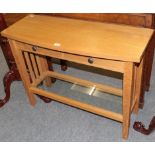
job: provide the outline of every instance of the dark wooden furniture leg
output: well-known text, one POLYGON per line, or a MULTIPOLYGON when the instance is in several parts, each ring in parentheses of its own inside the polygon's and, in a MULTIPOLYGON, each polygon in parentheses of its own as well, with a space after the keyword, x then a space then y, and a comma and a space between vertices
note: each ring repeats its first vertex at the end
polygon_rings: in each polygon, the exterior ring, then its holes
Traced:
MULTIPOLYGON (((148 54, 147 61, 147 67, 148 65, 147 69, 147 73, 145 74, 147 74, 146 78, 145 82, 146 80, 145 87, 145 91, 149 91, 150 85, 151 74, 153 62, 154 54, 154 48, 151 47, 151 48, 148 54)), ((155 40, 154 43, 155 45, 155 40)))
POLYGON ((150 82, 152 69, 154 56, 154 52, 155 38, 155 33, 154 33, 151 40, 149 45, 147 49, 146 48, 146 52, 147 50, 144 62, 143 77, 143 85, 141 89, 141 91, 140 102, 139 107, 142 109, 144 105, 144 99, 145 91, 149 91, 150 86, 150 82))
POLYGON ((152 133, 155 129, 155 116, 154 116, 151 121, 149 126, 147 130, 144 125, 142 124, 144 123, 139 122, 135 122, 133 126, 134 129, 139 132, 143 134, 148 135, 152 133))
POLYGON ((144 58, 144 64, 143 71, 142 75, 143 73, 142 77, 142 81, 141 92, 140 99, 139 108, 143 109, 144 103, 145 92, 146 90, 145 91, 146 83, 146 77, 147 67, 148 69, 147 64, 147 59, 148 51, 147 51, 144 58))
POLYGON ((65 60, 60 60, 61 69, 62 71, 66 71, 67 69, 67 61, 65 60))
POLYGON ((10 98, 10 86, 13 81, 20 81, 21 79, 18 71, 17 68, 13 68, 8 72, 7 72, 3 79, 4 88, 6 95, 4 98, 5 99, 0 100, 0 107, 2 107, 10 98))
POLYGON ((140 89, 144 91, 141 91, 140 101, 139 106, 140 109, 143 109, 144 105, 144 99, 145 93, 144 88, 140 89))

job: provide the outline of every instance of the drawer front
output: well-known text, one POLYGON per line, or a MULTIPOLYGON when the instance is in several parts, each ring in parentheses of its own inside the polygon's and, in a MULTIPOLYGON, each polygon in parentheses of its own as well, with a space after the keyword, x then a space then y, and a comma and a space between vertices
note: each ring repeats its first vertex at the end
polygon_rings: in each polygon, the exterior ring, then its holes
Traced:
POLYGON ((78 63, 83 64, 90 66, 96 67, 100 68, 114 71, 123 73, 124 71, 124 62, 118 61, 109 60, 105 59, 94 58, 90 56, 90 57, 76 55, 65 53, 64 52, 62 56, 61 60, 62 59, 78 63))
POLYGON ((85 56, 77 55, 64 52, 56 51, 35 46, 22 43, 18 43, 18 45, 21 50, 29 52, 34 53, 45 56, 47 56, 60 59, 67 60, 73 62, 90 66, 100 68, 114 71, 123 73, 124 71, 124 62, 111 60, 96 58, 89 56, 91 57, 85 56))

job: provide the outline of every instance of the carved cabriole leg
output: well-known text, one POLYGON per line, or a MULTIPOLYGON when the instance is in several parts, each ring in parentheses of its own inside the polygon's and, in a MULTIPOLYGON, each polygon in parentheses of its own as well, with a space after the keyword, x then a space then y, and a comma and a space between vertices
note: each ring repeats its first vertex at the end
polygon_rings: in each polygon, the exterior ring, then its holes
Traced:
POLYGON ((133 111, 133 112, 137 114, 139 109, 140 100, 141 96, 140 98, 141 92, 142 82, 143 78, 142 80, 143 65, 144 60, 142 59, 139 65, 136 64, 135 66, 136 68, 136 89, 135 93, 136 101, 133 111))
POLYGON ((139 122, 135 122, 133 126, 134 129, 139 132, 145 135, 148 135, 152 133, 155 129, 155 116, 154 116, 151 121, 149 126, 147 130, 144 125, 142 124, 144 123, 139 122))
POLYGON ((127 139, 129 131, 130 121, 131 106, 132 102, 132 98, 133 82, 133 63, 131 62, 126 62, 125 65, 123 79, 123 126, 122 137, 125 139, 127 139))
POLYGON ((15 59, 19 72, 23 82, 25 88, 29 98, 29 100, 32 106, 34 106, 36 103, 35 97, 33 93, 31 93, 30 89, 29 91, 30 84, 30 80, 29 75, 27 71, 27 69, 24 63, 24 59, 22 53, 18 47, 17 43, 15 42, 17 41, 11 40, 9 38, 9 41, 11 48, 13 52, 13 55, 15 59))
POLYGON ((8 72, 6 73, 3 79, 4 89, 4 90, 6 94, 7 95, 3 98, 5 99, 0 100, 0 107, 1 107, 7 103, 10 98, 10 86, 13 81, 17 81, 21 80, 17 67, 16 69, 15 67, 13 68, 8 72))

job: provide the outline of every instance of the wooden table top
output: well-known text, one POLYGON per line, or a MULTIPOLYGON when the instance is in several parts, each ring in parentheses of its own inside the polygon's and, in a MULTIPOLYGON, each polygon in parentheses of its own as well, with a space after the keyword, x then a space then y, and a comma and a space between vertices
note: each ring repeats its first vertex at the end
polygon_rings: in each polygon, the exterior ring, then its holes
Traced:
POLYGON ((8 38, 35 45, 51 49, 79 55, 89 56, 107 59, 136 62, 140 62, 142 56, 148 43, 151 38, 153 34, 154 30, 146 28, 134 27, 133 26, 121 25, 106 23, 94 22, 81 20, 71 19, 56 17, 43 16, 35 15, 29 15, 24 18, 11 26, 2 32, 2 35, 8 38))

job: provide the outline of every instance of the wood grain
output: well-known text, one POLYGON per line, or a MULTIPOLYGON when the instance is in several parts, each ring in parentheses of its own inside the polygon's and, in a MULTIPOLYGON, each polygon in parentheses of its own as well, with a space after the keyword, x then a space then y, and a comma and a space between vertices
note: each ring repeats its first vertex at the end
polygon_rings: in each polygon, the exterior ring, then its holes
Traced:
POLYGON ((153 30, 145 28, 140 28, 129 26, 95 22, 86 21, 71 19, 52 17, 43 16, 35 15, 29 15, 7 29, 2 32, 2 35, 9 38, 36 45, 60 51, 62 51, 74 54, 97 57, 108 59, 120 60, 125 61, 140 62, 142 56, 153 33, 153 30))
POLYGON ((136 75, 137 73, 136 81, 135 86, 136 84, 135 89, 136 89, 135 94, 135 98, 137 99, 134 107, 133 112, 137 114, 139 109, 140 100, 140 96, 142 83, 142 77, 143 79, 142 75, 143 69, 143 64, 144 60, 142 59, 141 63, 137 66, 136 67, 137 72, 136 75))
POLYGON ((24 86, 29 98, 29 100, 32 106, 34 106, 36 104, 36 100, 33 93, 29 90, 31 84, 30 81, 29 75, 27 71, 26 64, 25 66, 24 59, 22 53, 19 49, 15 41, 14 40, 10 40, 9 38, 9 41, 11 48, 13 52, 13 55, 15 59, 20 75, 23 81, 24 86))
POLYGON ((66 60, 71 61, 77 63, 88 65, 94 67, 96 67, 104 69, 108 69, 116 72, 120 72, 123 73, 124 71, 124 62, 120 61, 110 60, 106 59, 94 58, 92 56, 93 60, 93 63, 89 63, 88 60, 91 57, 85 56, 83 56, 75 54, 71 54, 58 51, 50 50, 45 48, 37 47, 37 50, 35 51, 32 50, 33 45, 26 44, 19 42, 18 41, 18 45, 21 49, 22 50, 28 51, 30 53, 36 53, 43 56, 45 55, 51 57, 66 60))
POLYGON ((132 101, 133 97, 132 98, 133 85, 133 81, 134 75, 133 77, 134 69, 133 71, 134 64, 130 62, 126 62, 124 75, 123 78, 123 128, 122 135, 124 139, 127 139, 129 131, 130 122, 131 108, 132 101))

